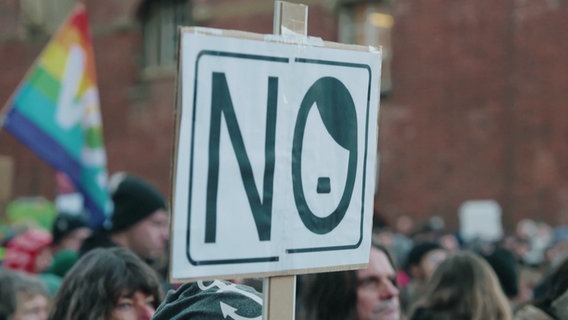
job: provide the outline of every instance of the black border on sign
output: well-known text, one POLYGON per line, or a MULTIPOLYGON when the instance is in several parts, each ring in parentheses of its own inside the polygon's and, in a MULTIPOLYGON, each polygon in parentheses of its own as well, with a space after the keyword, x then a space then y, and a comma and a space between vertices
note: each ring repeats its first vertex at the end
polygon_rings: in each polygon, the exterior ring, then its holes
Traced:
POLYGON ((362 68, 367 70, 369 76, 367 90, 367 101, 365 127, 365 142, 363 164, 362 187, 361 212, 359 234, 359 239, 355 244, 338 246, 320 247, 314 247, 298 248, 286 249, 287 254, 291 254, 313 252, 343 250, 356 249, 362 244, 363 229, 365 194, 364 190, 366 182, 367 155, 368 147, 369 110, 370 108, 371 80, 372 75, 370 65, 362 64, 313 59, 295 58, 295 62, 299 63, 303 63, 338 66, 353 68, 362 68))
POLYGON ((188 260, 193 266, 208 265, 241 264, 246 263, 273 262, 279 261, 279 256, 256 257, 233 259, 205 260, 198 261, 191 258, 190 245, 191 215, 191 209, 193 178, 193 159, 194 149, 195 127, 196 102, 198 81, 199 61, 202 57, 207 56, 227 57, 241 59, 246 59, 275 62, 280 63, 289 63, 290 59, 281 57, 247 54, 210 50, 203 50, 198 53, 195 63, 194 88, 193 101, 192 125, 191 132, 192 130, 190 149, 190 155, 191 155, 189 171, 188 213, 187 240, 187 252, 186 252, 188 260))
MULTIPOLYGON (((187 257, 189 262, 195 266, 237 264, 267 262, 275 262, 279 261, 279 256, 256 257, 232 259, 204 260, 197 261, 191 257, 190 246, 191 214, 191 208, 193 180, 193 163, 195 128, 196 104, 198 82, 199 60, 204 56, 213 56, 276 62, 279 63, 289 63, 291 59, 282 57, 248 54, 210 50, 203 50, 198 53, 195 64, 194 87, 192 118, 192 130, 190 149, 189 181, 188 202, 187 244, 187 257)), ((286 249, 286 253, 290 254, 325 251, 345 250, 358 248, 362 242, 363 232, 364 204, 365 197, 364 188, 366 181, 366 174, 368 146, 369 113, 370 105, 371 83, 371 69, 369 65, 353 63, 301 58, 295 58, 294 62, 301 63, 327 65, 354 68, 362 68, 367 70, 369 76, 367 98, 366 118, 365 125, 365 146, 363 162, 362 189, 361 214, 359 240, 354 244, 340 246, 296 248, 286 249)))

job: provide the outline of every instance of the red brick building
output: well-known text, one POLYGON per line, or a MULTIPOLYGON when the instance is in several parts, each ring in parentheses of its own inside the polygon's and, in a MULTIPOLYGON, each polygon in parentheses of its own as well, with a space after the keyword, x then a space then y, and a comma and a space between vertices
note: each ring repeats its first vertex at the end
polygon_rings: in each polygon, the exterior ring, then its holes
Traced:
MULTIPOLYGON (((456 227, 458 207, 467 199, 495 199, 502 207, 505 227, 511 228, 520 218, 530 217, 555 224, 568 223, 568 110, 565 106, 568 99, 568 43, 560 31, 568 28, 568 3, 563 0, 476 0, 438 0, 426 1, 404 0, 302 0, 309 8, 308 34, 328 40, 386 46, 380 117, 380 183, 375 201, 377 210, 390 219, 405 213, 421 221, 434 214, 447 218, 450 227, 456 227)), ((180 23, 264 33, 272 33, 273 2, 265 0, 191 0, 184 1, 120 0, 86 0, 95 52, 109 172, 125 170, 152 180, 167 195, 170 191, 170 166, 173 138, 175 78, 175 25, 180 23)), ((0 0, 0 102, 5 103, 74 1, 70 0, 0 0)), ((12 196, 33 195, 54 196, 54 176, 50 168, 6 133, 0 134, 0 154, 13 162, 12 196)))

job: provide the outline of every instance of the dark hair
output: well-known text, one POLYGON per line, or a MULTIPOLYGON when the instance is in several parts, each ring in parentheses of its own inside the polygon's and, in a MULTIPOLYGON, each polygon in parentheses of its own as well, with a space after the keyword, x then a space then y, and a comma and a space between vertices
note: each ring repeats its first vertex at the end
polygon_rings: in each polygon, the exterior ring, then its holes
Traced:
POLYGON ((557 266, 551 274, 545 279, 547 287, 545 296, 541 299, 535 300, 532 304, 542 310, 548 314, 552 316, 557 316, 553 306, 554 301, 559 298, 568 291, 568 258, 565 258, 561 264, 557 266))
POLYGON ((485 255, 481 254, 487 261, 496 273, 500 284, 504 292, 509 299, 517 296, 519 292, 519 276, 516 263, 516 259, 511 251, 505 248, 498 247, 489 254, 485 255))
POLYGON ((434 242, 430 242, 426 241, 428 242, 423 242, 415 244, 408 254, 406 261, 406 265, 405 268, 408 273, 410 273, 409 269, 413 266, 416 266, 420 264, 423 258, 430 252, 434 250, 443 249, 438 243, 434 242))
POLYGON ((121 296, 129 296, 140 290, 145 294, 153 296, 153 305, 156 309, 162 300, 162 290, 156 273, 143 261, 133 253, 121 247, 114 248, 101 248, 95 249, 84 255, 65 276, 56 296, 48 319, 57 320, 72 320, 76 319, 89 320, 103 319, 108 317, 121 296))
POLYGON ((9 319, 16 309, 16 299, 14 281, 15 273, 11 271, 0 266, 0 320, 9 319))
MULTIPOLYGON (((356 270, 320 273, 303 276, 302 281, 301 294, 300 318, 306 320, 318 320, 322 319, 331 320, 355 320, 357 316, 356 309, 357 297, 358 279, 356 270)), ((394 270, 395 268, 392 257, 388 250, 384 246, 374 243, 373 248, 385 253, 394 270)))

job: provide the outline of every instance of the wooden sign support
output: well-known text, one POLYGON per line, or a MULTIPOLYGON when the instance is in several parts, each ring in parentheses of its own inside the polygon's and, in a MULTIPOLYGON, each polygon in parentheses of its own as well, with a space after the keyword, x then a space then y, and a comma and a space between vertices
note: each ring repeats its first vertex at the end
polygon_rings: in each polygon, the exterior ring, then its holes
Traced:
POLYGON ((275 1, 273 33, 276 35, 295 35, 301 37, 307 37, 307 21, 308 7, 302 4, 298 4, 281 1, 275 1))
POLYGON ((263 304, 263 320, 291 320, 295 319, 295 302, 296 280, 295 274, 290 276, 273 276, 264 279, 263 288, 264 299, 263 304))
MULTIPOLYGON (((273 276, 264 279, 263 288, 264 299, 263 306, 263 320, 295 320, 295 310, 296 276, 291 274, 290 276, 273 276)), ((281 1, 275 1, 273 33, 276 35, 307 37, 307 24, 308 6, 301 4, 297 4, 281 1)))

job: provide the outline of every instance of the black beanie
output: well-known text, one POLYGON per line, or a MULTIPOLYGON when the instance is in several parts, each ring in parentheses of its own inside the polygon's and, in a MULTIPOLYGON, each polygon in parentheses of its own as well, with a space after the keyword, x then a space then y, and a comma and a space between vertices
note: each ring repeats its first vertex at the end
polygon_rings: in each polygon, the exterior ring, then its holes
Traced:
POLYGON ((111 185, 110 189, 114 207, 113 213, 111 219, 112 225, 110 231, 114 233, 127 229, 149 216, 159 209, 166 209, 166 205, 165 200, 158 190, 147 182, 139 178, 132 176, 123 174, 119 174, 119 176, 115 177, 119 181, 116 181, 115 190, 111 185))
POLYGON ((200 281, 193 283, 187 283, 179 287, 176 291, 170 290, 168 294, 156 311, 152 319, 157 320, 190 320, 231 319, 259 319, 262 315, 262 295, 251 287, 243 285, 238 285, 225 281, 216 280, 214 281, 200 281))
POLYGON ((82 228, 90 228, 86 217, 82 214, 74 214, 62 212, 58 214, 52 226, 52 234, 53 240, 52 244, 56 245, 75 230, 82 228))

